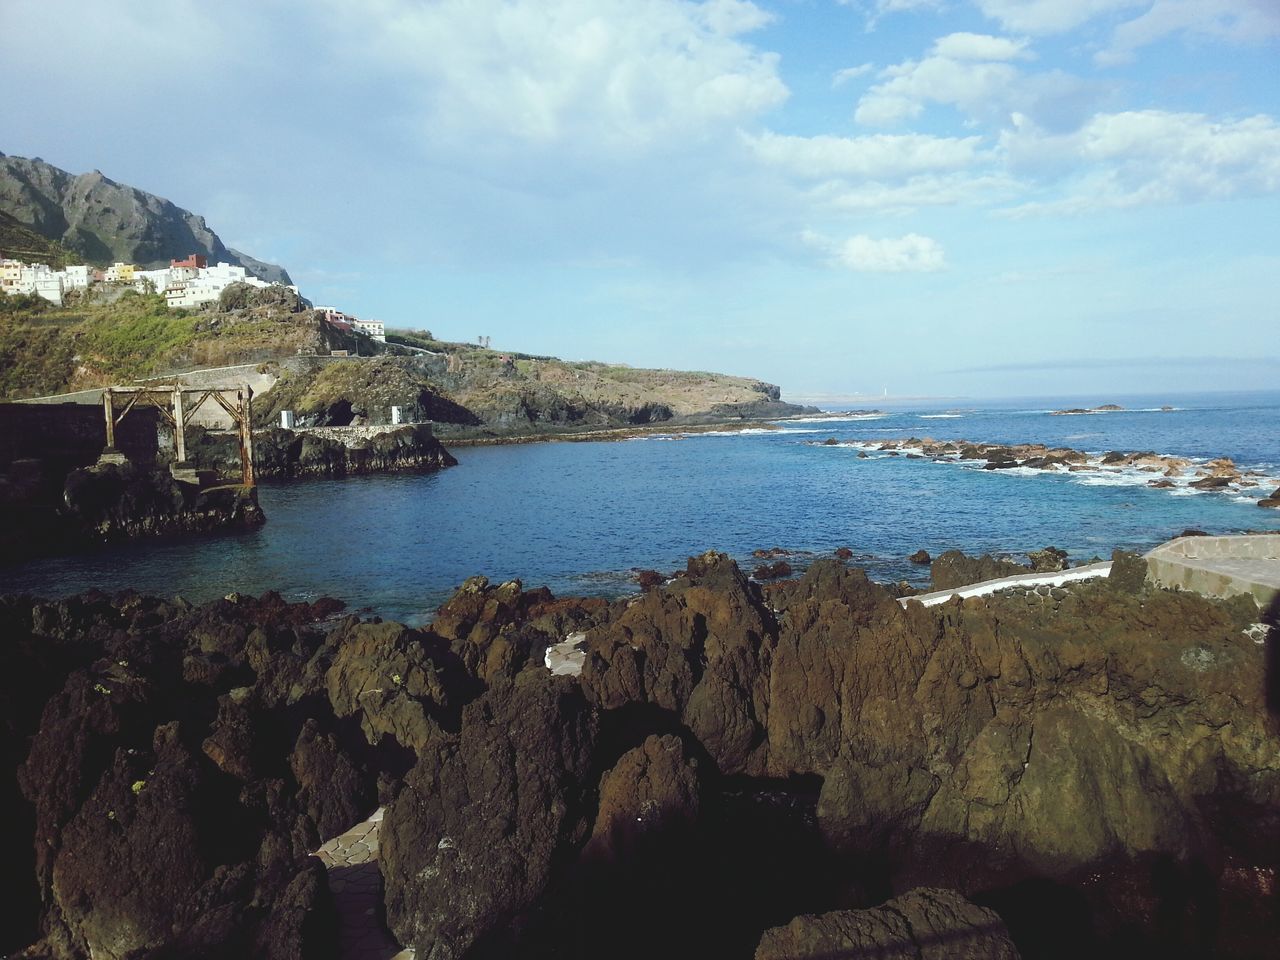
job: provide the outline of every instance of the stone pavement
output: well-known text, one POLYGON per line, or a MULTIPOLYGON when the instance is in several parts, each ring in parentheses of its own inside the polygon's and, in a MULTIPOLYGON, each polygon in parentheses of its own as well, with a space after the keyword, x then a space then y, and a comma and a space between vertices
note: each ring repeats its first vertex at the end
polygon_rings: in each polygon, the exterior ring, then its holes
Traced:
POLYGON ((355 826, 340 836, 324 843, 315 854, 325 865, 338 914, 341 957, 345 960, 414 960, 414 950, 398 946, 384 926, 380 910, 383 886, 378 860, 378 833, 385 809, 380 807, 369 819, 355 826))

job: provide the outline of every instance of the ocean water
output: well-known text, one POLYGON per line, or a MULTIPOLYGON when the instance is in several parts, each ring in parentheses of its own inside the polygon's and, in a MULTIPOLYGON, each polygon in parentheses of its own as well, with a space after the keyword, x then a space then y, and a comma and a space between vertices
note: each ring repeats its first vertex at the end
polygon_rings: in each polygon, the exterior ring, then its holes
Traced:
POLYGON ((1192 526, 1213 533, 1280 528, 1280 511, 1259 509, 1254 501, 1280 485, 1280 392, 1159 398, 1058 399, 993 403, 897 403, 875 418, 835 412, 820 422, 781 422, 776 430, 659 435, 623 442, 538 444, 457 449, 459 467, 429 476, 385 476, 264 486, 259 493, 269 523, 255 532, 181 541, 112 546, 72 557, 46 558, 3 570, 4 591, 60 596, 95 587, 113 591, 128 588, 194 600, 274 589, 295 600, 330 594, 389 618, 421 623, 466 578, 480 573, 495 581, 520 578, 527 587, 547 585, 557 594, 617 595, 631 591, 633 568, 676 569, 690 555, 717 548, 752 566, 751 550, 777 546, 797 552, 795 566, 846 545, 874 579, 927 581, 927 570, 905 560, 914 550, 1021 553, 1054 544, 1077 560, 1109 556, 1113 548, 1146 549, 1192 526), (1149 475, 1028 474, 898 457, 859 457, 856 447, 820 445, 829 436, 844 444, 914 436, 1004 443, 1040 442, 1088 451, 1149 451, 1205 459, 1224 455, 1263 475, 1252 495, 1148 488, 1149 475), (1128 411, 1085 416, 1049 416, 1050 409, 1117 401, 1128 411))

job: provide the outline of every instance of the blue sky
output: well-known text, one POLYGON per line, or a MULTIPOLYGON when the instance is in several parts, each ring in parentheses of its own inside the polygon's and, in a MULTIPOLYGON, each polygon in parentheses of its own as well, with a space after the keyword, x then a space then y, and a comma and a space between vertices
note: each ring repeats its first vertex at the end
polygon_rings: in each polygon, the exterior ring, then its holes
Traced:
POLYGON ((95 168, 203 214, 229 245, 286 265, 309 297, 394 326, 426 327, 449 340, 489 335, 495 348, 760 376, 794 397, 890 393, 939 396, 1068 395, 1280 387, 1280 351, 1274 337, 1280 254, 1280 2, 1264 0, 418 0, 85 4, 63 0, 5 0, 5 34, 41 36, 59 22, 57 51, 9 44, 0 65, 0 149, 81 172, 95 168))

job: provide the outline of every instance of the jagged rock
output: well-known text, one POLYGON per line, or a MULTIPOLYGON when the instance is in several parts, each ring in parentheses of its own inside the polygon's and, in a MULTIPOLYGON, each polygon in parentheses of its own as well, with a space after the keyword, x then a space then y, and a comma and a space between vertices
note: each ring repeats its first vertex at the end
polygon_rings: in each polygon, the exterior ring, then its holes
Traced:
POLYGON ((466 675, 457 657, 446 648, 444 641, 394 623, 351 623, 334 638, 337 652, 324 678, 330 703, 337 717, 358 717, 363 732, 371 745, 377 745, 384 736, 391 736, 401 746, 420 752, 444 729, 456 730, 463 701, 475 694, 475 686, 466 675))
POLYGON ((624 863, 644 851, 659 837, 663 843, 671 843, 673 834, 690 837, 699 812, 700 792, 699 774, 696 760, 688 755, 682 742, 675 736, 649 736, 642 745, 625 753, 600 781, 597 817, 584 853, 587 858, 624 863))
POLYGON ((987 580, 1025 573, 1030 569, 1011 561, 986 555, 976 558, 969 557, 957 550, 950 550, 933 559, 931 566, 931 589, 936 590, 951 589, 987 580))
POLYGON ((920 565, 928 565, 932 563, 932 558, 926 550, 920 549, 908 557, 909 562, 920 565))
POLYGON ((995 911, 973 904, 954 890, 919 888, 888 901, 882 906, 865 910, 844 910, 798 917, 785 926, 766 930, 756 951, 754 960, 832 960, 836 958, 873 957, 884 960, 1018 960, 1019 954, 1001 918, 995 911))
POLYGON ((516 940, 523 920, 591 830, 590 775, 597 723, 574 678, 526 672, 511 680, 500 677, 487 694, 465 708, 458 739, 431 741, 406 779, 403 791, 387 811, 380 837, 387 921, 401 943, 414 947, 420 956, 445 959, 464 956, 480 943, 491 953, 516 940))
POLYGON ((724 772, 747 771, 762 767, 763 713, 767 699, 767 677, 763 669, 776 628, 757 587, 748 581, 729 557, 711 552, 688 562, 686 575, 665 588, 645 594, 614 621, 589 635, 589 647, 581 679, 588 700, 606 710, 632 703, 649 703, 678 714, 724 772))
POLYGON ((845 547, 839 547, 834 552, 834 556, 838 559, 845 560, 853 559, 854 554, 851 548, 845 547))
POLYGON ((1068 565, 1068 553, 1050 545, 1043 550, 1030 552, 1028 556, 1032 571, 1037 572, 1054 572, 1065 570, 1068 565))

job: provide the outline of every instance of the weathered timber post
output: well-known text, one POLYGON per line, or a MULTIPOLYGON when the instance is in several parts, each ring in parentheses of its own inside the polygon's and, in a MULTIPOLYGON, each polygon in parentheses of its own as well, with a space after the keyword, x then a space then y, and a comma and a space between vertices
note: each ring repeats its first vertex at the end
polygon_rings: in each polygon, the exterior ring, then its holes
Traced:
POLYGON ((110 387, 103 390, 103 400, 106 434, 105 450, 114 450, 115 444, 115 422, 112 391, 110 387))
POLYGON ((250 487, 255 485, 252 440, 252 387, 246 384, 244 391, 238 391, 238 404, 240 412, 241 444, 241 451, 243 467, 243 484, 250 487))
POLYGON ((175 383, 173 390, 173 413, 176 455, 176 462, 183 464, 186 460, 185 437, 185 420, 182 401, 182 383, 175 383))

